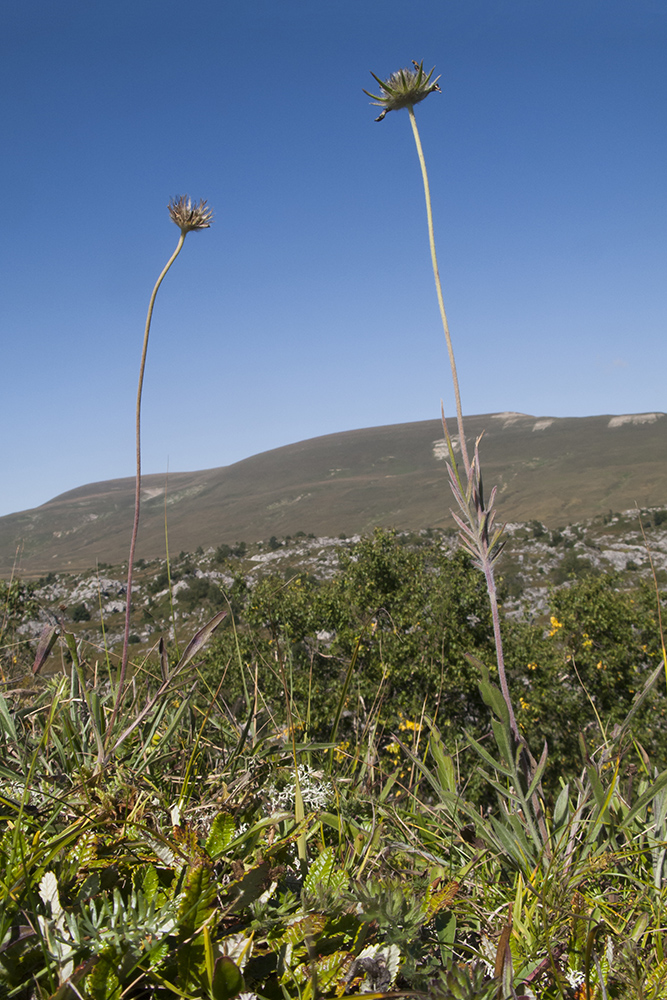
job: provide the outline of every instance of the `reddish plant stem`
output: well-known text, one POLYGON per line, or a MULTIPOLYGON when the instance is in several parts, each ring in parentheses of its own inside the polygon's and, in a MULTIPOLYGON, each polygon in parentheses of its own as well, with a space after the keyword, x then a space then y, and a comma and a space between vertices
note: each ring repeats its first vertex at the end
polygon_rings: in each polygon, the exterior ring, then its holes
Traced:
POLYGON ((141 402, 149 336, 153 311, 157 293, 164 278, 179 254, 185 241, 186 231, 182 230, 175 250, 160 274, 155 285, 150 299, 146 322, 138 383, 135 423, 136 433, 136 465, 134 517, 129 556, 126 592, 126 607, 124 637, 121 659, 121 665, 114 708, 107 727, 106 738, 106 745, 108 745, 125 691, 125 685, 129 654, 129 642, 131 618, 131 601, 134 560, 140 515, 141 485, 141 402))

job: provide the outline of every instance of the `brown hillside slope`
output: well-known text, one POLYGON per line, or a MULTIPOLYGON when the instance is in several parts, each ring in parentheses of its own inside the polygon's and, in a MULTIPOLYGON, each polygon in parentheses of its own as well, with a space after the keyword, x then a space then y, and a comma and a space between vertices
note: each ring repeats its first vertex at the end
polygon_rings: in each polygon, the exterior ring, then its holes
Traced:
MULTIPOLYGON (((333 535, 365 532, 378 525, 414 529, 451 524, 441 425, 437 420, 357 430, 311 439, 257 455, 230 466, 197 472, 170 474, 166 493, 170 549, 175 552, 242 540, 249 542, 298 532, 333 535)), ((499 486, 499 516, 510 521, 537 519, 552 527, 613 510, 667 504, 667 420, 663 413, 620 417, 538 418, 522 414, 492 414, 466 418, 471 441, 484 430, 481 452, 485 487, 499 486)), ((27 574, 90 568, 97 560, 116 564, 127 557, 133 510, 133 478, 86 485, 61 495, 38 508, 0 518, 0 574, 9 574, 18 550, 18 571, 27 574)), ((151 558, 164 554, 164 475, 145 476, 138 557, 151 558)))

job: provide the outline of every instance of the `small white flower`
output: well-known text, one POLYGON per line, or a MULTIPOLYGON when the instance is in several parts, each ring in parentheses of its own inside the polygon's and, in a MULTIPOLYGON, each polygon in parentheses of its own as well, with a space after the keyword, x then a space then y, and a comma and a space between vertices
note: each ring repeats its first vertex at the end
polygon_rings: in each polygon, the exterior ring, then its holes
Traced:
POLYGON ((585 977, 582 971, 567 969, 565 973, 565 977, 568 982, 568 984, 573 990, 580 986, 585 982, 585 977))
MULTIPOLYGON (((310 811, 316 812, 321 811, 327 807, 333 796, 333 788, 330 782, 323 778, 322 772, 316 771, 306 765, 298 765, 298 772, 299 786, 304 807, 310 811)), ((280 790, 273 785, 268 790, 271 812, 288 810, 294 808, 296 789, 296 782, 293 778, 280 790)))

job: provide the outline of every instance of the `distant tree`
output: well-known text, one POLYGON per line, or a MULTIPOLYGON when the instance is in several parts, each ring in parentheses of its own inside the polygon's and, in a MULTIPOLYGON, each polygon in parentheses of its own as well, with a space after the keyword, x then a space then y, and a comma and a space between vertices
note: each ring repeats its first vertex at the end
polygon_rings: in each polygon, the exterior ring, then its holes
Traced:
POLYGON ((224 606, 225 600, 220 588, 205 577, 199 577, 193 579, 187 588, 178 593, 177 598, 179 605, 190 611, 197 609, 205 605, 216 609, 224 606))
MULTIPOLYGON (((148 584, 147 589, 150 594, 156 594, 167 589, 169 585, 169 574, 166 567, 148 584)), ((180 579, 182 574, 179 570, 171 568, 171 581, 172 585, 180 579)))
POLYGON ((550 576, 554 584, 558 585, 568 580, 578 578, 582 578, 595 572, 595 568, 589 559, 578 555, 575 550, 570 550, 565 555, 559 565, 555 567, 550 576))

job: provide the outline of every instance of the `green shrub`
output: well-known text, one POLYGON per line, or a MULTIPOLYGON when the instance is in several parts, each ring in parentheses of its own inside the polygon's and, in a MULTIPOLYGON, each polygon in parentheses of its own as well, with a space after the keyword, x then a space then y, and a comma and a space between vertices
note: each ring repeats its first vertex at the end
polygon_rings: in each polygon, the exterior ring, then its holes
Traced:
POLYGON ((225 605, 225 598, 219 586, 205 577, 195 577, 189 584, 187 588, 178 592, 177 597, 178 604, 186 611, 193 611, 204 606, 214 609, 219 609, 225 605))
POLYGON ((571 548, 566 552, 561 561, 551 572, 551 579, 554 584, 558 585, 570 579, 581 578, 596 572, 595 568, 589 559, 584 556, 580 556, 571 548))

